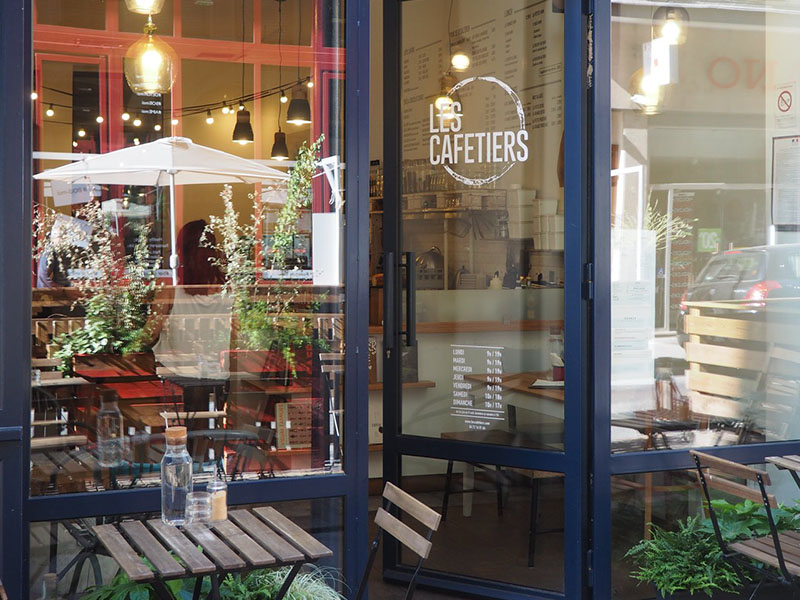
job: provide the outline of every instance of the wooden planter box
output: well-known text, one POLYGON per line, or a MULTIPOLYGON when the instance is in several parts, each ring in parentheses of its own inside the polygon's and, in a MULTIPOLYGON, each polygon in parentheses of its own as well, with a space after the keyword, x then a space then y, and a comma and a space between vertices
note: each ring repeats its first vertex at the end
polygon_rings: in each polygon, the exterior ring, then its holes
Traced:
POLYGON ((294 350, 296 378, 293 377, 292 370, 280 350, 230 350, 222 352, 222 369, 234 373, 246 373, 257 374, 262 380, 285 386, 294 385, 310 385, 312 372, 312 346, 294 350))
POLYGON ((96 354, 92 355, 78 354, 73 357, 73 371, 75 375, 94 381, 98 380, 113 379, 117 380, 135 378, 154 378, 156 374, 155 358, 152 352, 142 352, 124 355, 114 354, 96 354))

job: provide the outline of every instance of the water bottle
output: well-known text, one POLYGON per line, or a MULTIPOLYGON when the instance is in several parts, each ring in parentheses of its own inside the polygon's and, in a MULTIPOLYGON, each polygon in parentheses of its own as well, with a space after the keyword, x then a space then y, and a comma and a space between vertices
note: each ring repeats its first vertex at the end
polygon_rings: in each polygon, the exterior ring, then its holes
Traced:
POLYGON ((124 444, 122 415, 118 406, 118 394, 113 390, 103 390, 100 394, 100 408, 97 419, 97 437, 98 459, 100 466, 106 468, 118 466, 122 463, 124 456, 124 444))
POLYGON ((185 523, 187 494, 192 492, 192 460, 186 448, 187 434, 187 427, 180 426, 168 427, 165 432, 166 450, 161 462, 161 491, 162 521, 168 525, 181 526, 185 523))

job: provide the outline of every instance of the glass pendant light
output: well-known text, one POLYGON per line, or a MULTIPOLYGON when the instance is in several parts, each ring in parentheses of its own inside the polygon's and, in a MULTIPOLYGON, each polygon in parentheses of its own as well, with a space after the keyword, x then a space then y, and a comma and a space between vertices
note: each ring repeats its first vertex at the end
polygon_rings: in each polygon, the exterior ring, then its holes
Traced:
POLYGON ((254 142, 254 134, 250 119, 250 112, 246 110, 236 112, 236 120, 237 120, 232 137, 233 141, 243 145, 254 142))
POLYGON ((157 14, 162 10, 165 0, 125 0, 125 3, 128 10, 134 13, 148 15, 157 14))
POLYGON ((292 98, 287 111, 287 122, 297 126, 311 123, 311 113, 306 91, 301 84, 296 84, 292 90, 292 98))
POLYGON ((288 149, 286 143, 286 135, 279 129, 274 136, 274 142, 271 153, 271 158, 274 160, 286 160, 289 158, 288 153, 288 149))
POLYGON ((144 28, 144 36, 130 47, 126 53, 124 64, 124 73, 129 86, 134 93, 138 95, 164 94, 170 92, 174 79, 174 66, 176 59, 175 53, 169 45, 154 36, 156 29, 150 18, 144 28))
POLYGON ((455 95, 451 95, 450 91, 456 84, 455 78, 451 73, 447 73, 442 76, 441 83, 441 89, 434 102, 435 107, 441 112, 445 112, 452 108, 453 102, 459 100, 455 95))
POLYGON ((687 38, 687 32, 690 20, 689 14, 687 10, 680 6, 661 6, 655 10, 653 14, 651 35, 653 39, 663 38, 671 45, 683 44, 687 38))

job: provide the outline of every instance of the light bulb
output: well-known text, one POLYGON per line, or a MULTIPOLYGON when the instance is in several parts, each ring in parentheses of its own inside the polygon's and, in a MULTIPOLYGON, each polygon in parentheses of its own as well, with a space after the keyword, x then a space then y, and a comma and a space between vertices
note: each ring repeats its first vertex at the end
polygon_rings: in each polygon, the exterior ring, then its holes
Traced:
POLYGON ((210 125, 214 123, 214 118, 210 110, 207 111, 207 115, 205 121, 205 122, 210 125))
POLYGON ((226 104, 223 104, 221 111, 224 114, 228 115, 231 111, 230 107, 226 104))
POLYGON ((98 124, 102 124, 104 122, 104 118, 102 115, 98 115, 95 120, 98 124))
POLYGON ((669 44, 677 44, 681 34, 681 26, 674 20, 670 19, 663 25, 661 30, 662 36, 669 44))
POLYGON ((38 94, 35 90, 31 92, 30 96, 31 100, 34 100, 38 99, 38 94))
POLYGON ((288 99, 283 90, 281 90, 280 102, 285 104, 286 103, 288 102, 288 99))
POLYGON ((133 120, 133 124, 136 128, 137 127, 141 126, 142 122, 140 118, 136 118, 133 120))
POLYGON ((306 85, 309 89, 314 87, 314 83, 313 80, 309 80, 306 85))
POLYGON ((55 113, 54 109, 52 104, 51 103, 45 113, 47 117, 53 117, 55 113))
POLYGON ((451 97, 445 94, 441 94, 435 99, 434 103, 435 107, 441 112, 443 113, 453 108, 452 107, 453 101, 451 97))
POLYGON ((150 15, 157 14, 163 9, 164 0, 125 0, 128 10, 139 14, 150 15))
POLYGON ((655 79, 652 75, 644 75, 641 80, 640 89, 643 94, 650 96, 658 92, 659 86, 655 79))
POLYGON ((458 50, 451 56, 451 64, 453 68, 458 71, 464 71, 469 68, 471 63, 470 58, 464 50, 458 50))
POLYGON ((126 122, 130 120, 131 117, 129 113, 127 112, 123 112, 121 116, 121 119, 126 122))
POLYGON ((82 128, 78 130, 77 135, 82 138, 86 136, 86 131, 82 128))
POLYGON ((138 146, 140 143, 140 141, 138 137, 137 137, 133 139, 133 143, 138 146))
POLYGON ((179 120, 175 118, 174 117, 171 121, 171 124, 174 126, 179 124, 179 120))
POLYGON ((157 132, 162 130, 162 126, 159 124, 155 124, 154 126, 154 130, 157 131, 157 132))
POLYGON ((154 37, 156 28, 152 21, 148 21, 144 28, 144 36, 130 46, 126 52, 123 66, 126 80, 132 91, 137 95, 165 94, 171 89, 174 77, 174 65, 178 60, 172 48, 159 38, 154 37))
POLYGON ((241 101, 238 106, 238 110, 241 111, 245 109, 245 107, 243 103, 241 101))
POLYGON ((73 148, 77 147, 78 146, 78 142, 74 140, 73 139, 72 144, 73 148))

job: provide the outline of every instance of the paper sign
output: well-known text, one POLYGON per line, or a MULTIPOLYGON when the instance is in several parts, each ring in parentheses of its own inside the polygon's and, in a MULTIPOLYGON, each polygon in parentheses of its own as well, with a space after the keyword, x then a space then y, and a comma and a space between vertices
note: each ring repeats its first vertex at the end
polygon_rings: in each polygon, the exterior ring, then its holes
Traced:
POLYGON ((772 219, 774 225, 788 225, 793 226, 800 225, 800 136, 773 137, 772 168, 772 219))
POLYGON ((775 86, 775 103, 773 110, 775 124, 775 128, 782 129, 792 129, 797 126, 796 111, 796 84, 794 82, 784 84, 775 86))
POLYGON ((55 206, 64 206, 87 203, 91 197, 92 186, 89 184, 74 184, 53 180, 51 186, 55 206))

